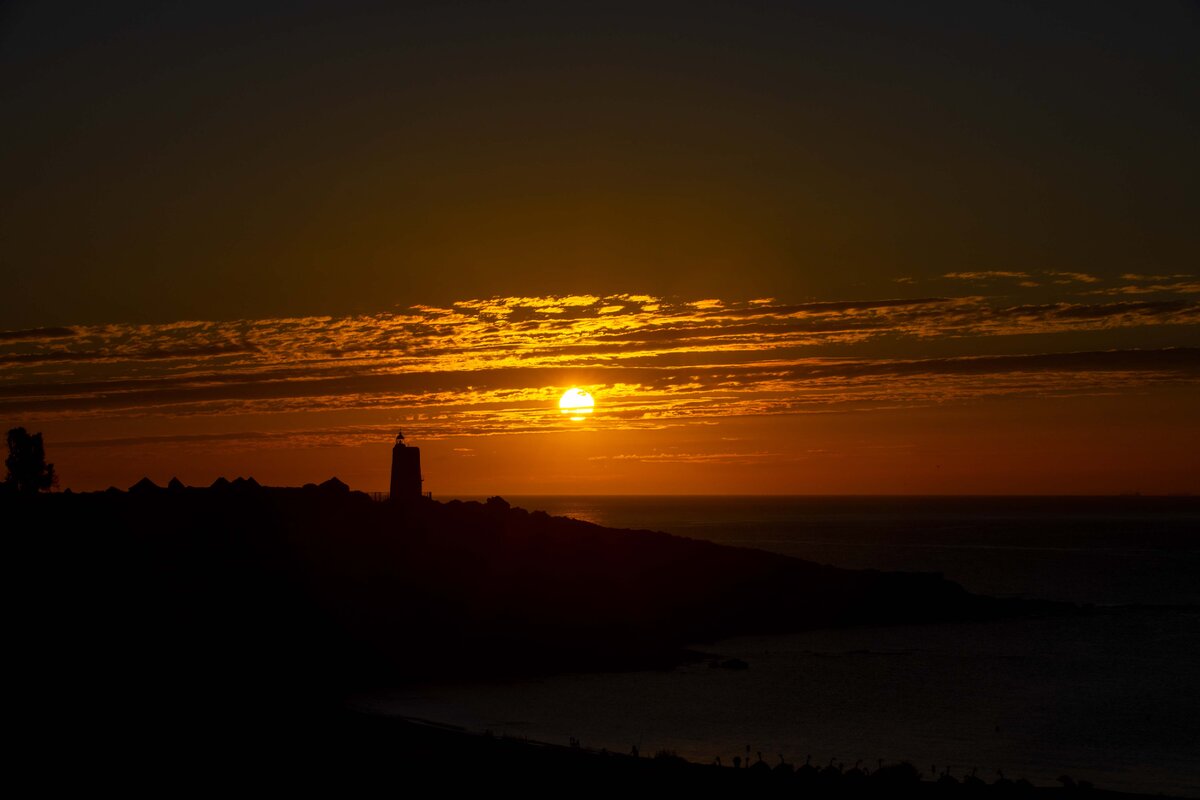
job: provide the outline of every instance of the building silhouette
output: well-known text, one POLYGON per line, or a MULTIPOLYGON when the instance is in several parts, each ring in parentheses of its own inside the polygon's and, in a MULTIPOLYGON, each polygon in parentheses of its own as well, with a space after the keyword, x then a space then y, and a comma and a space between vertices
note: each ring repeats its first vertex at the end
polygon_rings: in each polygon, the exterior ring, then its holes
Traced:
POLYGON ((422 496, 422 482, 419 447, 405 446, 403 432, 398 432, 393 449, 390 488, 390 498, 394 501, 416 500, 422 496))

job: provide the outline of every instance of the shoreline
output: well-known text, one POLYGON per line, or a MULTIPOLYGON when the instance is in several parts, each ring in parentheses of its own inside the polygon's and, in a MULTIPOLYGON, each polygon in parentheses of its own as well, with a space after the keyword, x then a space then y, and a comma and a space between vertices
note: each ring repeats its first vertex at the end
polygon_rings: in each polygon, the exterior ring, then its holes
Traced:
POLYGON ((342 723, 362 735, 393 743, 405 755, 394 765, 434 770, 446 762, 469 761, 494 779, 507 780, 531 786, 551 785, 561 777, 595 782, 588 785, 616 788, 647 785, 702 794, 728 791, 770 796, 791 792, 830 797, 894 797, 898 795, 932 797, 1080 797, 1143 800, 1182 797, 1157 793, 1120 792, 1093 786, 1085 780, 1064 780, 1059 786, 1037 785, 1001 777, 986 781, 963 774, 933 779, 906 762, 879 762, 874 765, 798 765, 757 761, 736 767, 727 762, 706 764, 687 760, 665 750, 652 753, 623 753, 587 747, 575 740, 566 746, 524 737, 497 735, 421 718, 375 714, 346 709, 342 723))

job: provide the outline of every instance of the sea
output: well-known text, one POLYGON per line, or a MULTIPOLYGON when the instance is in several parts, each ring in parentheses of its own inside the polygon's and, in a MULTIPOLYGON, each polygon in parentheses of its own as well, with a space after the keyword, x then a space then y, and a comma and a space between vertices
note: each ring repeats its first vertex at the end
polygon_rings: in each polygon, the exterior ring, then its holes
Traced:
POLYGON ((695 643, 696 649, 722 659, 742 659, 748 670, 715 669, 706 658, 667 670, 564 675, 534 680, 428 684, 381 690, 354 700, 370 710, 540 741, 651 755, 666 751, 701 763, 754 761, 874 766, 908 760, 926 775, 1026 778, 1036 785, 1055 785, 1063 774, 1112 790, 1200 798, 1200 497, 506 497, 515 506, 619 528, 655 530, 742 547, 758 548, 840 567, 939 573, 978 594, 1066 601, 1090 607, 1089 614, 985 623, 868 627, 695 643))

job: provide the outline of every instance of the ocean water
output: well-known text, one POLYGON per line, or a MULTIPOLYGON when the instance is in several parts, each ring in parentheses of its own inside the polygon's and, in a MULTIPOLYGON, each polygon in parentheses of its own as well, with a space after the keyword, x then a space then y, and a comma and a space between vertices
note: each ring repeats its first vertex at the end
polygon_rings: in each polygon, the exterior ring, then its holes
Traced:
POLYGON ((1063 773, 1110 789, 1200 797, 1200 498, 965 498, 509 497, 512 504, 616 527, 652 529, 739 546, 754 547, 845 567, 939 572, 976 593, 1055 599, 1096 606, 1096 613, 1081 617, 960 625, 898 626, 733 639, 696 646, 703 651, 747 661, 751 669, 734 672, 695 663, 664 671, 574 675, 507 683, 433 684, 379 692, 358 702, 378 710, 551 742, 579 738, 585 746, 627 752, 634 744, 646 755, 665 749, 704 763, 739 755, 819 764, 910 760, 928 775, 930 770, 1025 778, 1049 786, 1063 773))

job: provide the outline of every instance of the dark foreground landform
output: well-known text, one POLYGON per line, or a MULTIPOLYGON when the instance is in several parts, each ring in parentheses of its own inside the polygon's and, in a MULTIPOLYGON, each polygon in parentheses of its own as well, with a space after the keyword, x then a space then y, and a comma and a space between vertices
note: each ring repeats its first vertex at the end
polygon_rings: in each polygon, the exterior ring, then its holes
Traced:
POLYGON ((397 773, 408 775, 439 774, 447 788, 493 791, 497 786, 522 787, 531 794, 604 796, 616 792, 636 792, 640 796, 842 798, 980 798, 1041 798, 1134 800, 1152 796, 1099 790, 1085 780, 1063 775, 1056 786, 1034 786, 1021 777, 971 770, 954 774, 944 768, 940 773, 924 772, 908 762, 843 764, 833 760, 818 764, 806 758, 794 764, 779 756, 756 754, 744 763, 738 758, 706 764, 687 762, 671 753, 617 753, 587 749, 574 742, 567 746, 469 732, 422 721, 344 712, 324 729, 336 732, 336 749, 353 755, 341 774, 356 774, 371 784, 397 773))
POLYGON ((758 753, 743 763, 740 757, 703 764, 689 762, 669 752, 621 753, 589 749, 576 742, 560 745, 474 732, 423 721, 342 710, 295 720, 281 737, 282 726, 243 730, 243 747, 219 741, 215 756, 197 760, 193 751, 169 749, 150 760, 143 751, 126 760, 100 762, 84 773, 54 772, 44 786, 120 784, 127 794, 141 794, 170 786, 176 793, 263 790, 274 796, 299 791, 305 796, 389 796, 399 793, 420 796, 501 796, 514 791, 525 797, 649 797, 859 798, 945 800, 1139 800, 1164 796, 1123 793, 1094 788, 1088 780, 1063 774, 1054 786, 1035 786, 1021 777, 973 770, 955 772, 932 765, 927 773, 910 763, 814 763, 807 758, 795 763, 758 753))
POLYGON ((15 601, 18 702, 48 729, 37 734, 53 738, 68 730, 122 729, 137 742, 204 739, 219 729, 224 741, 248 719, 285 728, 314 711, 335 707, 348 692, 420 679, 452 677, 492 678, 554 672, 671 666, 688 656, 687 646, 736 635, 793 632, 817 627, 985 620, 1070 610, 1057 604, 978 597, 938 575, 845 570, 769 553, 644 531, 615 530, 511 507, 497 498, 485 503, 378 502, 335 481, 297 489, 267 488, 240 479, 203 489, 142 483, 129 491, 9 497, 1 501, 15 601))
POLYGON ((269 721, 261 717, 227 719, 224 725, 199 728, 187 736, 163 727, 138 741, 113 720, 55 740, 51 748, 40 742, 32 755, 12 764, 13 774, 31 773, 46 794, 119 788, 123 796, 223 796, 259 793, 273 797, 494 796, 612 798, 616 792, 635 797, 872 798, 938 800, 1144 800, 1157 796, 1096 789, 1085 779, 1062 775, 1055 786, 1034 786, 1022 777, 971 770, 955 772, 933 765, 928 773, 909 763, 791 762, 779 757, 694 763, 668 752, 622 753, 498 736, 422 721, 328 707, 301 715, 287 714, 269 721))

